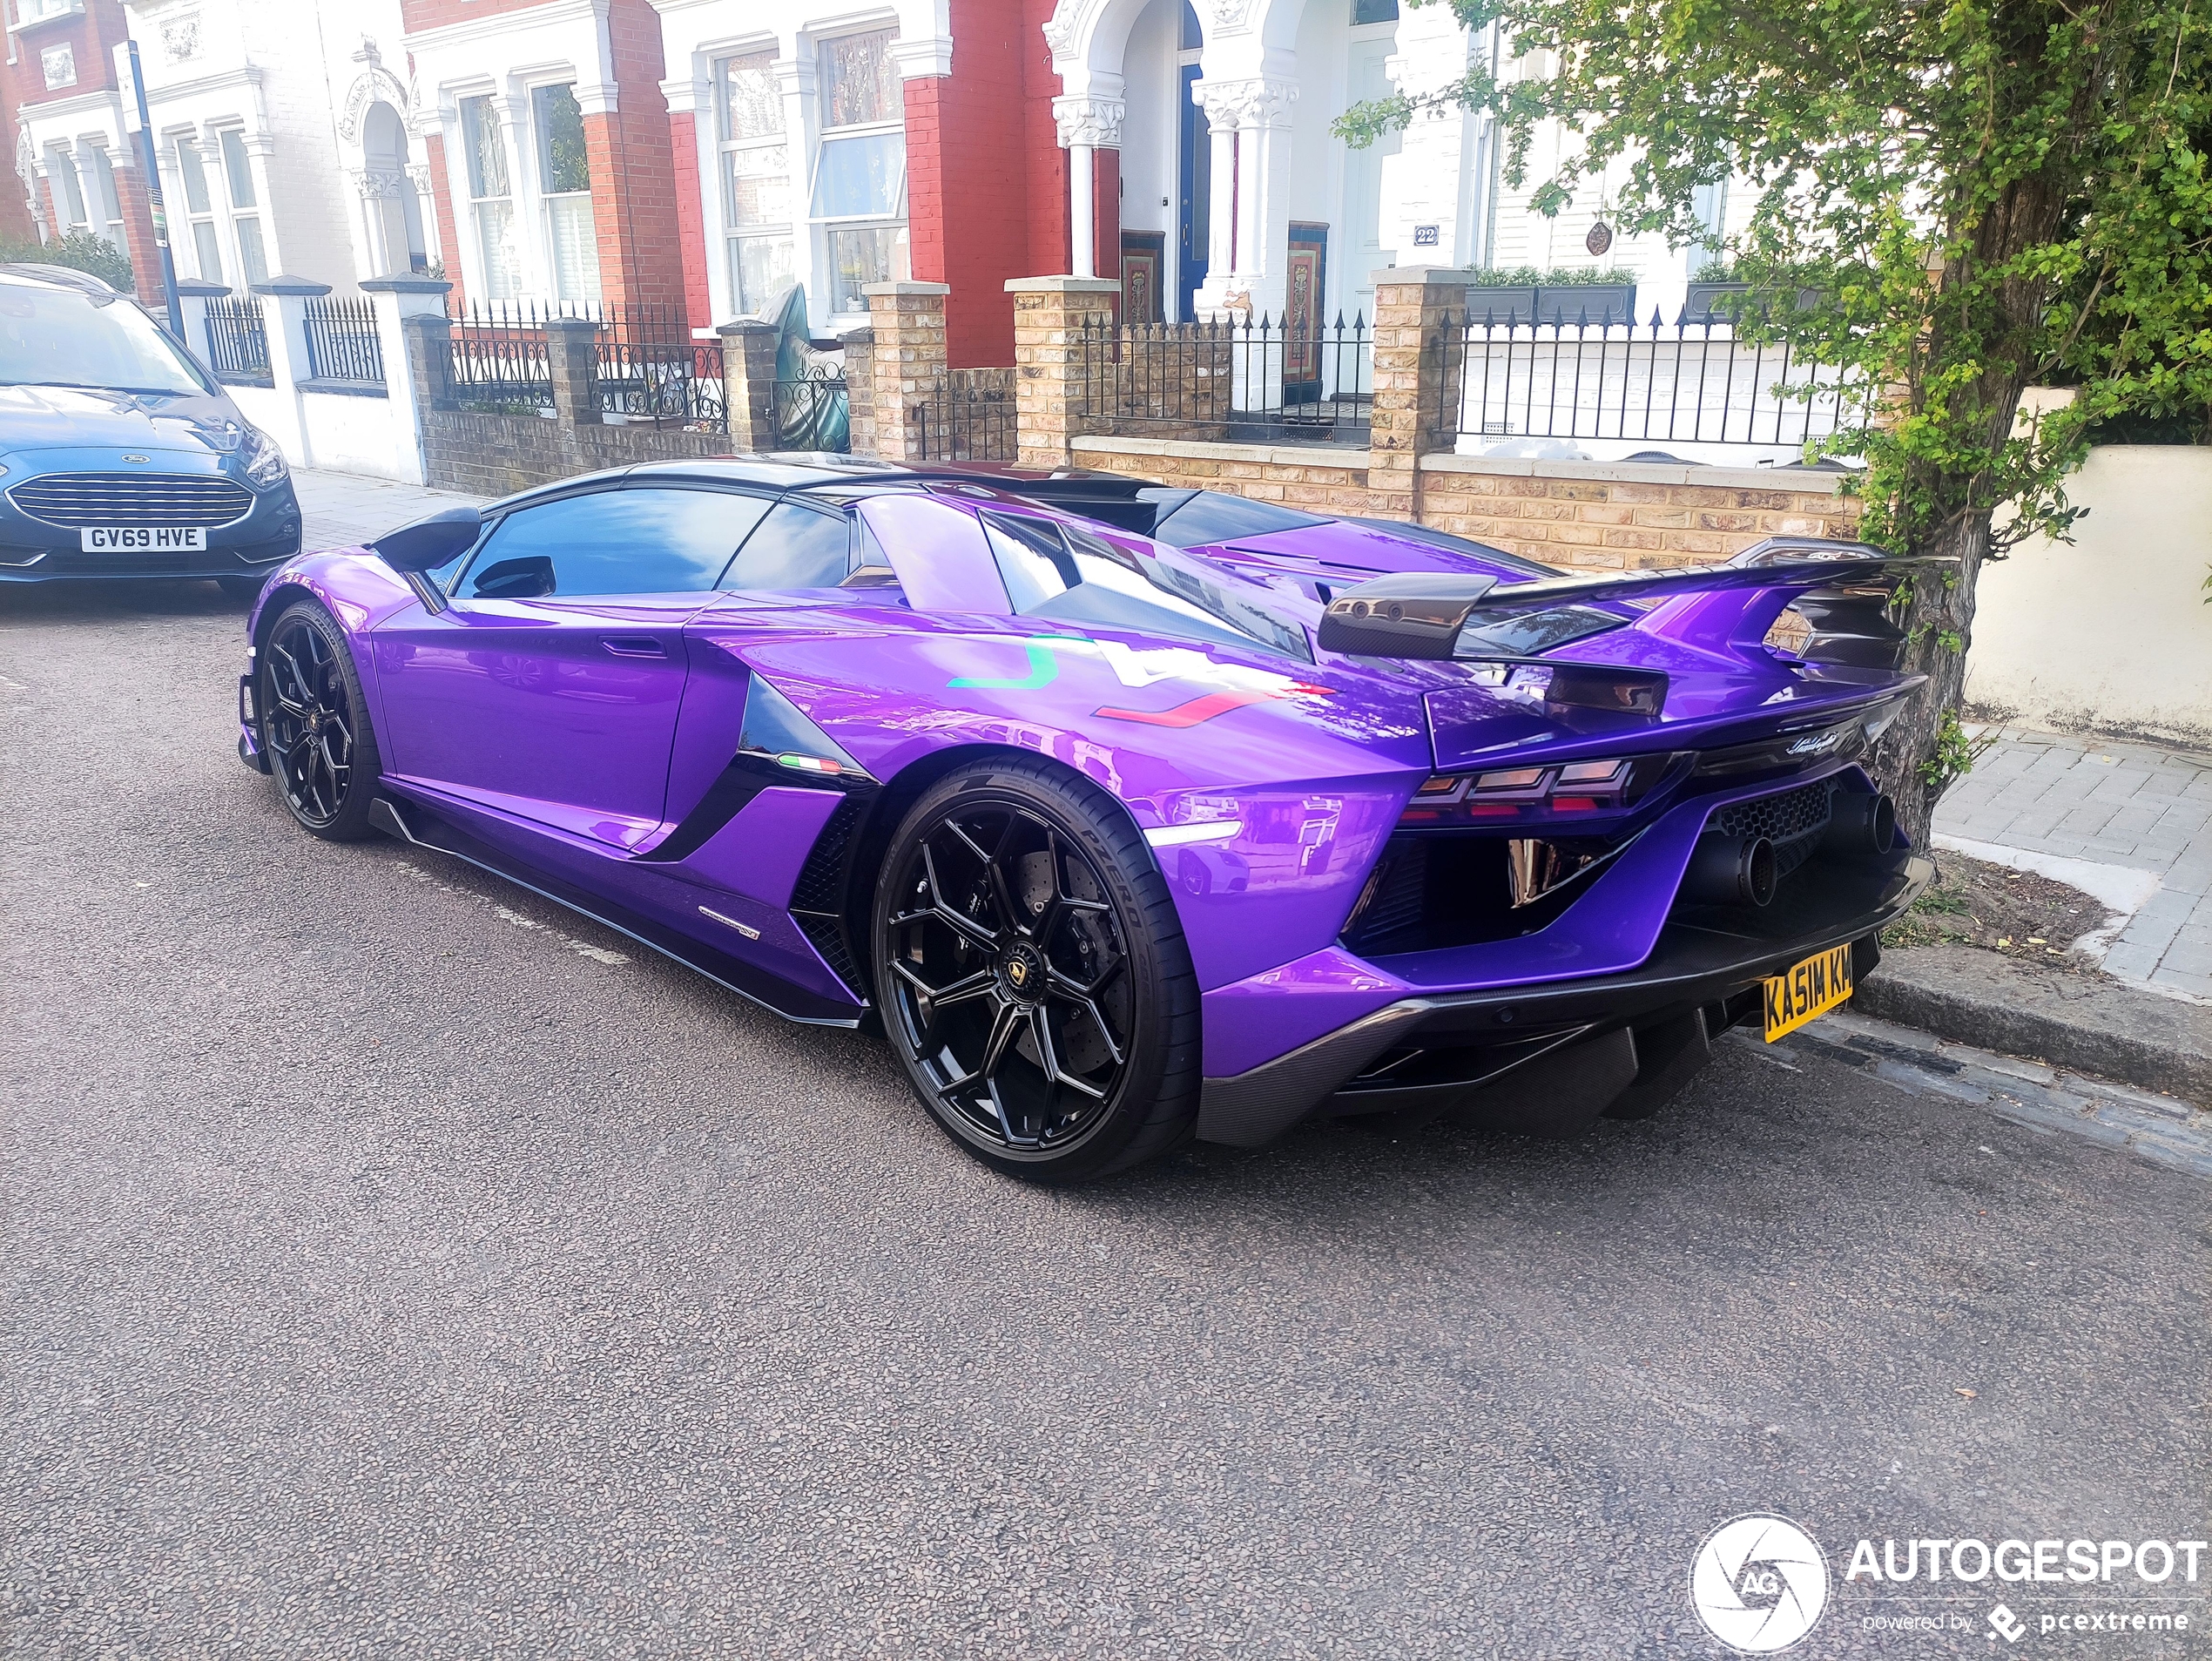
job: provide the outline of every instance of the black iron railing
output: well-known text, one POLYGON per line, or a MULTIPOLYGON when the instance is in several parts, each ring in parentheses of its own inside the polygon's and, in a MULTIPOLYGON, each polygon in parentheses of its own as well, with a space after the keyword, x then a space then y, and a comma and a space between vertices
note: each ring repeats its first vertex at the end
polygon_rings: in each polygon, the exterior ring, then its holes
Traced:
POLYGON ((913 407, 922 459, 944 462, 971 461, 1012 462, 1018 457, 1017 410, 1011 369, 950 370, 941 375, 923 402, 913 407))
POLYGON ((263 313, 258 300, 249 297, 217 297, 205 301, 210 366, 219 375, 269 384, 272 379, 263 313))
POLYGON ((597 309, 591 314, 599 325, 596 336, 596 384, 602 412, 684 427, 687 430, 727 432, 722 342, 693 340, 687 312, 682 307, 642 307, 597 309))
POLYGON ((1787 347, 1741 341, 1725 319, 1685 314, 1669 326, 1656 312, 1649 325, 1534 323, 1477 314, 1446 323, 1431 343, 1459 372, 1441 376, 1438 427, 1471 437, 1589 439, 1791 447, 1854 428, 1864 420, 1864 397, 1834 366, 1805 362, 1787 347))
POLYGON ((1262 318, 1219 320, 1184 324, 1091 325, 1078 333, 1081 417, 1095 428, 1179 428, 1181 436, 1238 441, 1367 442, 1372 403, 1372 335, 1362 315, 1347 323, 1340 315, 1333 324, 1317 326, 1262 318))
POLYGON ((372 302, 365 299, 324 297, 308 298, 304 303, 304 324, 309 374, 312 378, 362 384, 383 385, 385 377, 377 325, 372 302))
POLYGON ((550 411, 555 404, 545 324, 552 316, 571 314, 532 305, 507 302, 476 302, 450 315, 449 374, 454 395, 462 408, 499 413, 550 411))
POLYGON ((776 448, 779 449, 845 452, 850 449, 848 388, 841 370, 823 367, 805 375, 776 380, 773 390, 773 429, 776 448))

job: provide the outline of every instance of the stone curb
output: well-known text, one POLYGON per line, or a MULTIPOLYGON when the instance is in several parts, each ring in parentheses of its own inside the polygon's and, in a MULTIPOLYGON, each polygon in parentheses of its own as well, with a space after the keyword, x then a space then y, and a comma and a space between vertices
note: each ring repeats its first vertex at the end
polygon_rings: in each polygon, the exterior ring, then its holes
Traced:
POLYGON ((2035 1060, 2156 1091, 2199 1106, 2212 1104, 2212 1009, 2142 991, 2099 974, 2042 969, 1971 946, 1887 949, 1878 969, 1854 991, 1851 1007, 1858 1014, 1911 1026, 1977 1049, 2035 1060))

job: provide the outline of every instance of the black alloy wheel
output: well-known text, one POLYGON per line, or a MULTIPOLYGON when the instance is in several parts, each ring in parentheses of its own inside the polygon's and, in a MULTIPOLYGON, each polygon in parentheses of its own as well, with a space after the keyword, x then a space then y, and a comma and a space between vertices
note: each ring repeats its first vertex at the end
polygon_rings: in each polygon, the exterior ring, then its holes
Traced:
POLYGON ((279 617, 260 651, 257 702, 262 735, 281 794, 294 819, 309 832, 329 841, 354 841, 371 834, 367 817, 380 773, 374 739, 348 650, 336 625, 317 603, 301 600, 279 617))
POLYGON ((1001 1169, 1045 1180, 1076 1180, 1149 1159, 1184 1138, 1196 1121, 1197 1059, 1196 982, 1167 889, 1128 815, 1088 781, 1027 760, 966 770, 942 781, 918 802, 893 842, 877 891, 877 985, 887 1030, 924 1104, 967 1150, 1001 1169))

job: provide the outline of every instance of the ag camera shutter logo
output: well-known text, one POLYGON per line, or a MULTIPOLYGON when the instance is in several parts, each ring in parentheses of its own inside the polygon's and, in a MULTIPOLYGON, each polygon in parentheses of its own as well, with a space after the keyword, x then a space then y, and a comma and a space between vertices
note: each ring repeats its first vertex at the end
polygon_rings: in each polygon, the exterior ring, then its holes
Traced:
POLYGON ((1829 1597, 1829 1569, 1823 1551, 1809 1535, 1790 1521, 1775 1516, 1756 1514, 1730 1518, 1709 1535, 1692 1560, 1689 1590, 1693 1609, 1709 1632, 1727 1647, 1743 1654, 1772 1654, 1789 1649, 1810 1633, 1824 1610, 1829 1597))

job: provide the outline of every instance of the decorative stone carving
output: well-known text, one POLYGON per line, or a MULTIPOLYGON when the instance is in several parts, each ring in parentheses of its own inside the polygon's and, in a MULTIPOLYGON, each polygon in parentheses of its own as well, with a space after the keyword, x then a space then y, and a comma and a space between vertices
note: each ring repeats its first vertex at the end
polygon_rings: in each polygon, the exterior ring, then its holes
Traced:
POLYGON ((1222 30, 1238 30, 1244 25, 1248 7, 1248 0, 1213 0, 1209 10, 1215 25, 1222 30))
POLYGON ((381 64, 374 64, 356 78, 347 93, 338 125, 339 136, 347 144, 358 144, 367 109, 376 101, 388 102, 404 118, 413 104, 407 86, 381 64))
POLYGON ((1239 80, 1197 82, 1191 93, 1206 113, 1211 132, 1223 133, 1258 129, 1285 129, 1291 125, 1293 108, 1300 94, 1297 82, 1274 78, 1261 77, 1239 80))
POLYGON ((197 59, 200 54, 200 15, 195 11, 160 18, 158 24, 164 60, 170 65, 179 64, 197 59))
POLYGON ((1126 109, 1124 99, 1065 96, 1054 98, 1053 110, 1057 126, 1059 145, 1064 148, 1081 145, 1094 147, 1120 148, 1126 109))
POLYGON ((1054 13, 1042 27, 1042 32, 1054 59, 1057 61, 1067 57, 1073 50, 1078 29, 1078 14, 1082 10, 1083 0, 1060 0, 1054 13))
POLYGON ((366 200, 380 200, 397 198, 401 194, 408 182, 406 175, 396 170, 361 168, 347 170, 361 198, 366 200))

